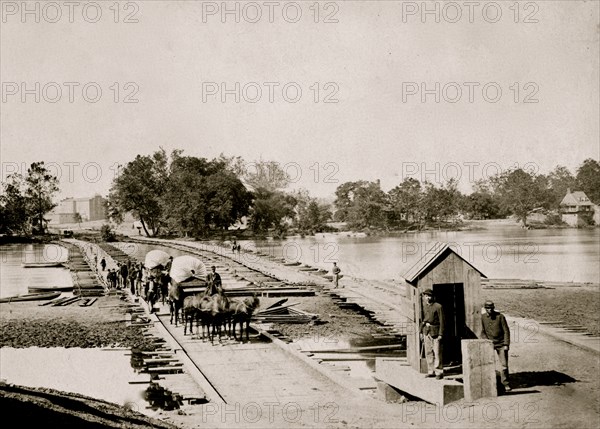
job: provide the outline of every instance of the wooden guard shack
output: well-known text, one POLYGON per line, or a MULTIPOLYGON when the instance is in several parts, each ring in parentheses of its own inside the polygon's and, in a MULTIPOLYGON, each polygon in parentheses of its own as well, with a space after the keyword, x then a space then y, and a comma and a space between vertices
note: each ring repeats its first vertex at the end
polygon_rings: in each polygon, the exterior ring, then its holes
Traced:
POLYGON ((423 317, 422 300, 422 293, 427 289, 432 289, 436 300, 443 306, 445 319, 445 332, 442 339, 444 365, 458 365, 462 362, 461 349, 461 339, 476 339, 481 327, 481 277, 487 277, 452 249, 448 244, 436 243, 421 259, 405 273, 404 277, 407 283, 406 288, 406 297, 412 314, 407 315, 414 325, 407 327, 407 360, 409 365, 418 372, 425 373, 427 369, 423 345, 419 335, 419 328, 423 317))

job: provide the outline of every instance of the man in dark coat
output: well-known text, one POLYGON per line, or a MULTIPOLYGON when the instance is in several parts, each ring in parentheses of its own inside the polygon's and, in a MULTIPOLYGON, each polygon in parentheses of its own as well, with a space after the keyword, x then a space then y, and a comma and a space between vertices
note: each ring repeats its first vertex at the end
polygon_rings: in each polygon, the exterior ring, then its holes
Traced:
POLYGON ((442 345, 442 339, 444 332, 444 320, 443 309, 440 303, 434 302, 433 290, 427 288, 423 293, 423 310, 424 316, 421 325, 421 338, 424 342, 428 371, 427 377, 434 377, 437 379, 443 379, 442 345))
POLYGON ((341 269, 338 267, 336 262, 333 262, 333 266, 332 271, 333 277, 334 289, 339 287, 339 280, 341 269))
POLYGON ((493 344, 498 356, 501 368, 500 375, 501 382, 506 392, 512 390, 509 384, 508 354, 510 343, 510 331, 504 315, 496 311, 493 301, 485 301, 484 306, 485 312, 482 316, 482 327, 481 338, 492 340, 493 344))
POLYGON ((120 282, 123 289, 127 288, 127 280, 129 272, 128 265, 129 264, 124 263, 120 265, 119 273, 121 277, 120 282))
POLYGON ((207 275, 207 279, 208 285, 205 294, 209 297, 218 293, 222 293, 222 283, 220 275, 216 271, 216 267, 212 265, 211 272, 207 275))

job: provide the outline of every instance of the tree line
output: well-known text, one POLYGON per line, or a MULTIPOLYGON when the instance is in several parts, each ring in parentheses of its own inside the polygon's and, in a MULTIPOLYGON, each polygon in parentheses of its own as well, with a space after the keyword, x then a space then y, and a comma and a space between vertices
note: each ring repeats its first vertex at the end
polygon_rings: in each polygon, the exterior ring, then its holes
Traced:
POLYGON ((10 174, 2 184, 2 192, 0 196, 0 234, 28 235, 35 234, 43 234, 48 226, 44 215, 57 205, 53 201, 54 194, 58 191, 58 179, 50 173, 43 162, 35 162, 30 165, 25 175, 18 173, 10 174))
POLYGON ((184 155, 182 150, 175 150, 169 156, 162 148, 150 156, 139 155, 120 170, 111 187, 108 200, 108 212, 111 219, 122 220, 124 213, 129 212, 139 219, 146 235, 170 234, 195 237, 206 237, 217 231, 223 231, 247 217, 250 229, 255 233, 260 234, 272 231, 277 235, 284 235, 291 227, 309 234, 327 229, 326 222, 332 218, 328 208, 313 198, 304 190, 292 193, 283 191, 290 184, 290 178, 277 163, 269 161, 252 162, 253 169, 249 169, 242 158, 221 156, 212 160, 184 155))
MULTIPOLYGON (((227 229, 245 218, 252 233, 282 236, 291 230, 304 234, 333 230, 327 223, 331 221, 345 222, 350 229, 408 230, 453 223, 461 216, 468 219, 492 219, 515 215, 525 226, 528 214, 537 209, 556 210, 568 189, 584 191, 593 203, 600 204, 600 164, 596 160, 586 159, 573 174, 566 167, 558 166, 546 175, 514 169, 475 183, 471 195, 461 194, 454 179, 438 185, 407 178, 386 193, 378 181, 356 181, 343 183, 335 190, 335 201, 330 205, 310 196, 307 190, 286 191, 291 179, 276 162, 260 160, 252 163, 250 170, 242 158, 221 156, 211 160, 204 158, 184 155, 182 150, 175 150, 169 155, 162 148, 150 155, 139 155, 120 169, 111 186, 107 202, 107 212, 112 221, 121 222, 128 211, 139 219, 146 234, 154 236, 164 234, 202 238, 227 229)), ((46 227, 45 214, 55 207, 53 196, 58 190, 58 181, 41 162, 32 163, 26 175, 11 174, 3 184, 0 199, 0 233, 22 234, 43 233, 46 227)))
POLYGON ((452 222, 460 215, 468 219, 484 219, 503 218, 513 214, 523 225, 527 225, 527 216, 535 210, 557 210, 568 189, 584 191, 590 200, 596 204, 600 203, 600 165, 596 160, 586 159, 578 168, 574 176, 565 166, 558 166, 547 175, 537 174, 519 169, 513 169, 476 182, 472 194, 464 195, 458 189, 458 183, 452 179, 441 185, 437 185, 427 182, 422 183, 413 178, 408 178, 388 192, 382 190, 379 181, 371 182, 365 181, 347 182, 337 188, 335 204, 335 220, 347 222, 349 229, 388 229, 418 228, 452 222))

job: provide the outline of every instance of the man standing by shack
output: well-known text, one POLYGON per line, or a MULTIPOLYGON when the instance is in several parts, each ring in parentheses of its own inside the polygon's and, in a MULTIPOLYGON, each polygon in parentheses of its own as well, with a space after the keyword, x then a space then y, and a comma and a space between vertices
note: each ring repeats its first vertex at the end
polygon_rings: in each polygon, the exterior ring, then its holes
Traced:
POLYGON ((492 340, 495 349, 498 356, 501 368, 500 375, 500 379, 506 393, 512 390, 509 384, 508 354, 510 343, 510 331, 504 315, 496 311, 493 301, 485 301, 484 306, 485 312, 482 316, 482 327, 481 338, 492 340))
POLYGON ((425 353, 426 357, 428 370, 427 377, 434 377, 437 379, 443 379, 442 340, 444 332, 444 320, 443 309, 440 303, 434 302, 433 290, 427 288, 423 293, 423 310, 424 316, 421 325, 421 338, 424 342, 425 353))

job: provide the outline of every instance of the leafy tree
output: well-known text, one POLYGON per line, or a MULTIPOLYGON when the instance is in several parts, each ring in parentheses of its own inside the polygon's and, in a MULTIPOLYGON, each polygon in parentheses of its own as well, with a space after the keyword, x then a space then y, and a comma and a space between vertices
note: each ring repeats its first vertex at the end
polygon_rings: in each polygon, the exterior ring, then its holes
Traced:
POLYGON ((576 178, 579 189, 586 193, 589 199, 596 204, 600 204, 600 164, 596 160, 589 158, 584 161, 578 169, 576 178))
POLYGON ((172 154, 172 161, 169 168, 169 179, 164 193, 161 197, 161 205, 165 214, 165 221, 169 228, 177 230, 182 235, 190 235, 198 236, 203 235, 208 227, 205 220, 207 211, 206 205, 202 203, 204 177, 207 173, 208 161, 203 158, 181 156, 180 151, 172 154))
POLYGON ((242 183, 228 167, 227 163, 222 158, 208 161, 204 158, 182 156, 180 152, 174 152, 170 166, 167 187, 162 199, 163 210, 167 224, 173 229, 177 230, 183 235, 203 236, 212 228, 224 229, 247 215, 252 196, 242 183))
POLYGON ((238 163, 237 168, 240 172, 245 183, 247 183, 253 190, 261 189, 272 192, 284 189, 289 185, 291 179, 288 173, 282 169, 281 165, 274 161, 266 161, 262 160, 242 164, 241 169, 238 163))
POLYGON ((35 162, 28 168, 27 175, 25 179, 26 188, 25 195, 27 200, 28 210, 33 230, 43 234, 45 231, 45 222, 44 215, 55 207, 56 205, 52 200, 55 193, 59 191, 58 184, 58 179, 49 173, 43 162, 35 162))
POLYGON ((501 207, 517 217, 526 227, 527 223, 527 215, 535 208, 547 206, 548 202, 548 185, 546 177, 542 175, 537 176, 519 169, 515 169, 498 175, 491 178, 492 185, 501 207))
POLYGON ((422 196, 422 192, 421 183, 417 180, 413 178, 408 178, 388 192, 391 209, 393 216, 393 222, 397 223, 401 221, 414 222, 420 221, 420 215, 421 211, 420 207, 420 203, 422 196))
POLYGON ((163 208, 161 204, 161 199, 166 187, 168 175, 168 157, 162 148, 151 156, 143 156, 139 155, 125 166, 120 174, 114 179, 109 195, 109 206, 112 212, 121 214, 130 211, 139 219, 146 235, 150 235, 148 228, 152 231, 152 235, 157 235, 163 222, 163 208))
POLYGON ((210 225, 218 228, 225 229, 249 213, 249 209, 252 199, 252 194, 248 191, 240 180, 232 173, 226 170, 223 166, 219 165, 219 171, 207 177, 205 183, 206 190, 205 199, 208 209, 209 214, 207 221, 210 225))
POLYGON ((296 199, 296 226, 300 231, 312 233, 317 232, 322 232, 326 227, 326 223, 331 219, 332 215, 328 204, 320 204, 315 198, 311 198, 307 190, 301 190, 294 194, 294 198, 296 199))
POLYGON ((469 215, 470 218, 475 219, 491 219, 499 217, 500 210, 494 198, 489 193, 483 192, 474 192, 465 198, 464 209, 469 215))
POLYGON ((347 222, 351 228, 360 228, 380 227, 385 226, 386 216, 386 212, 388 208, 388 201, 387 196, 381 189, 379 180, 375 182, 359 181, 345 183, 337 187, 335 204, 336 210, 336 220, 347 222))
POLYGON ((463 198, 461 193, 457 190, 457 181, 451 178, 444 186, 437 187, 430 183, 426 182, 424 188, 424 194, 421 202, 424 218, 428 221, 447 221, 451 217, 457 215, 463 198))
POLYGON ((19 174, 11 174, 7 179, 6 183, 2 183, 2 193, 0 196, 0 233, 28 234, 30 231, 30 227, 27 198, 25 196, 25 179, 19 174))
POLYGON ((548 179, 550 189, 549 198, 549 206, 553 208, 558 208, 568 189, 576 190, 577 186, 577 180, 566 167, 558 165, 554 170, 549 173, 547 177, 548 179))
POLYGON ((297 202, 294 197, 279 191, 272 191, 260 188, 254 192, 254 198, 250 212, 250 226, 254 232, 259 233, 265 232, 274 227, 276 234, 282 235, 287 230, 287 220, 291 219, 295 216, 294 208, 297 202))
POLYGON ((112 242, 116 240, 116 235, 115 233, 108 224, 103 224, 101 227, 100 233, 102 240, 108 242, 112 242))

